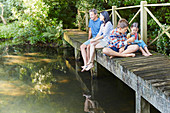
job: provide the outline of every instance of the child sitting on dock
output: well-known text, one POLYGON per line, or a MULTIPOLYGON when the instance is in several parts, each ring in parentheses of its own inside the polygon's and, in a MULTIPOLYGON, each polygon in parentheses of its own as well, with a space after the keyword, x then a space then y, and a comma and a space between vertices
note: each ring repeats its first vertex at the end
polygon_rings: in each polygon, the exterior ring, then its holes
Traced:
MULTIPOLYGON (((139 33, 138 32, 138 24, 139 23, 135 22, 131 25, 131 32, 127 34, 127 39, 132 38, 130 37, 135 37, 135 41, 130 44, 138 44, 139 48, 139 49, 142 53, 142 55, 147 56, 151 56, 152 55, 149 51, 147 47, 147 46, 143 40, 141 40, 141 37, 139 33)), ((121 47, 123 48, 119 49, 119 52, 122 53, 123 52, 125 47, 121 47)))
POLYGON ((111 33, 109 39, 110 39, 109 43, 109 47, 107 47, 103 49, 103 53, 111 58, 116 56, 117 57, 135 57, 135 54, 132 53, 135 52, 139 49, 139 47, 137 44, 131 45, 133 44, 129 45, 128 46, 129 42, 134 42, 135 38, 133 37, 132 37, 128 39, 126 38, 127 36, 126 31, 127 33, 128 26, 129 24, 127 20, 122 18, 123 19, 120 19, 118 23, 117 28, 114 29, 111 33), (119 49, 123 47, 125 47, 125 50, 121 53, 119 53, 119 49))

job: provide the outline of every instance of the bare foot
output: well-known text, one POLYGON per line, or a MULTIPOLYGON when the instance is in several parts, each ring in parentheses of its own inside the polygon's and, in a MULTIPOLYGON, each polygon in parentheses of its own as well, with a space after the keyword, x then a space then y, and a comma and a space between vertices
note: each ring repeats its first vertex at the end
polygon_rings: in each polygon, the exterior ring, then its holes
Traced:
POLYGON ((110 59, 114 58, 112 57, 114 56, 110 56, 110 59))
POLYGON ((141 54, 144 56, 149 56, 149 54, 141 54))
POLYGON ((129 54, 126 54, 126 57, 135 57, 135 54, 133 53, 129 54))
POLYGON ((86 69, 84 70, 88 71, 92 68, 94 67, 93 62, 89 63, 91 64, 88 64, 86 69))
POLYGON ((110 56, 110 60, 111 59, 116 56, 110 56))
POLYGON ((150 56, 152 56, 152 54, 150 53, 147 54, 150 56))
POLYGON ((80 71, 83 72, 84 72, 88 66, 81 66, 84 68, 80 71))

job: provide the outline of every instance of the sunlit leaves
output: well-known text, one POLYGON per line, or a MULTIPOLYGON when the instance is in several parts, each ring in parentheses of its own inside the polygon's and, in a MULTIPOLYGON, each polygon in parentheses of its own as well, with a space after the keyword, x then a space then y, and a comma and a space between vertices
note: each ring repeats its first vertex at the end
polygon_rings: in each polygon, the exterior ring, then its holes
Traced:
POLYGON ((12 26, 15 26, 15 29, 11 29, 9 27, 6 28, 9 28, 8 30, 3 29, 3 27, 1 27, 3 30, 4 33, 2 34, 2 31, 0 34, 1 37, 0 38, 11 38, 11 37, 16 40, 30 41, 30 44, 34 44, 38 42, 42 42, 44 43, 52 41, 57 39, 61 36, 62 32, 62 22, 57 20, 58 19, 51 19, 48 17, 49 9, 50 6, 46 4, 41 0, 8 0, 5 2, 8 8, 10 8, 12 15, 9 19, 16 20, 16 24, 12 24, 12 26), (54 28, 56 32, 54 33, 49 32, 46 28, 54 28), (8 35, 8 32, 11 32, 16 31, 15 32, 12 36, 8 35), (51 34, 50 37, 44 35, 44 33, 48 33, 47 32, 51 34), (4 34, 5 32, 5 35, 3 35, 4 34), (52 36, 53 34, 53 38, 52 36))

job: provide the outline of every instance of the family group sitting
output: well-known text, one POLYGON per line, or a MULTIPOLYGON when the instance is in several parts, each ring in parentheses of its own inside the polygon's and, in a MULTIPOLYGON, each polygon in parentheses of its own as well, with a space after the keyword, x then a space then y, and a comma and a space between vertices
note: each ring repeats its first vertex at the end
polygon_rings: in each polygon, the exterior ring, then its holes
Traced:
POLYGON ((126 34, 129 24, 127 20, 125 19, 120 19, 116 28, 114 30, 112 23, 111 23, 109 15, 107 11, 104 11, 100 13, 100 18, 97 17, 97 10, 95 9, 93 9, 89 11, 90 16, 89 27, 89 33, 88 40, 85 42, 80 46, 82 57, 84 62, 84 66, 82 66, 82 68, 81 72, 87 71, 91 69, 93 67, 93 63, 95 55, 95 48, 103 48, 102 52, 111 58, 115 56, 120 57, 135 57, 134 51, 135 52, 138 50, 140 50, 144 56, 150 56, 152 55, 149 51, 146 44, 145 44, 143 40, 140 39, 140 34, 136 33, 138 32, 138 23, 136 23, 136 22, 131 25, 131 32, 127 34, 126 34))

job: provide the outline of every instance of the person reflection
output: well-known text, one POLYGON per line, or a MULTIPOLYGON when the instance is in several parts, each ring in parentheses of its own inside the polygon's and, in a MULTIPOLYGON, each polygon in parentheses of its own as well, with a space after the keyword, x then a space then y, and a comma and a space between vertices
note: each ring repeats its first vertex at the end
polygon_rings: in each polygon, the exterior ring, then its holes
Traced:
POLYGON ((84 111, 90 113, 105 113, 101 107, 99 107, 99 105, 97 101, 89 99, 91 98, 91 95, 89 95, 83 94, 83 95, 86 99, 84 105, 84 111))

